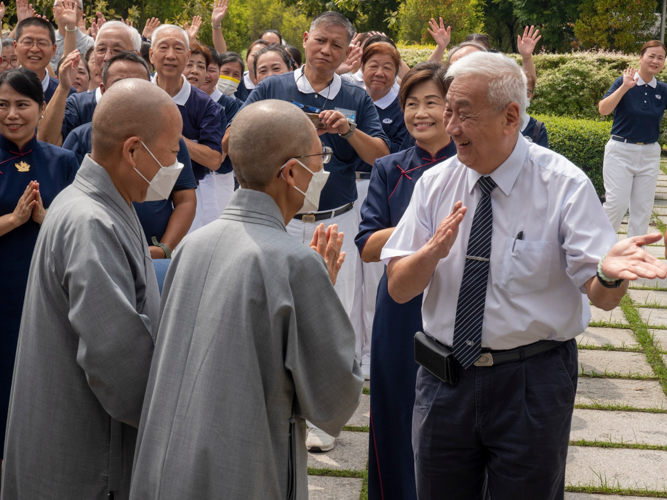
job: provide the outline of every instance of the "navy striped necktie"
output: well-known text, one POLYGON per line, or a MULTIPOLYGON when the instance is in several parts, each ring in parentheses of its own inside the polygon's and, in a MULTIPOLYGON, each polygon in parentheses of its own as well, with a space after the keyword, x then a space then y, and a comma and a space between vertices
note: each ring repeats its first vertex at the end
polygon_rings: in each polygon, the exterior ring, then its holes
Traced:
POLYGON ((481 354, 481 339, 490 261, 493 218, 491 200, 491 193, 497 185, 491 177, 481 177, 477 183, 481 190, 481 196, 475 211, 469 238, 462 281, 458 299, 453 340, 453 354, 456 360, 466 369, 474 364, 479 358, 481 354))

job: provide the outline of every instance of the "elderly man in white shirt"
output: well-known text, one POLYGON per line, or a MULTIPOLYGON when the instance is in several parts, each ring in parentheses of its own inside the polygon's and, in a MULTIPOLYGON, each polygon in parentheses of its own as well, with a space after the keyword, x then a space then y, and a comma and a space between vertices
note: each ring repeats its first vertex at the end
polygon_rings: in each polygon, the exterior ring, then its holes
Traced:
POLYGON ((406 302, 424 291, 423 314, 424 333, 415 335, 415 358, 421 365, 418 375, 413 420, 413 444, 419 500, 435 498, 462 499, 480 498, 486 473, 492 499, 563 499, 565 466, 577 381, 577 350, 574 338, 584 331, 591 317, 589 302, 607 311, 617 306, 627 289, 627 279, 667 277, 667 267, 641 248, 662 238, 660 233, 618 241, 589 179, 581 170, 560 155, 524 140, 519 130, 526 103, 526 79, 519 66, 504 55, 478 52, 459 60, 447 70, 453 80, 447 96, 447 131, 456 142, 458 155, 427 172, 417 184, 410 205, 382 252, 387 268, 389 293, 398 302, 406 302))

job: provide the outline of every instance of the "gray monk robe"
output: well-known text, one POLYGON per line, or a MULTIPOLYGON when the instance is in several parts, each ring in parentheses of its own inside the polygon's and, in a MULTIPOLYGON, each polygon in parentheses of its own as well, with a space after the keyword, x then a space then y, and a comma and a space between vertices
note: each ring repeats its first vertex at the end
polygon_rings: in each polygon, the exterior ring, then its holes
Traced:
POLYGON ((109 490, 115 492, 114 500, 127 498, 138 425, 154 346, 151 328, 158 320, 159 300, 156 278, 142 229, 134 209, 126 203, 103 168, 86 156, 72 185, 65 189, 52 203, 40 232, 31 264, 15 367, 6 439, 2 500, 84 500, 107 499, 109 490))
POLYGON ((233 500, 307 498, 307 452, 305 446, 305 418, 331 434, 337 436, 358 405, 363 378, 355 359, 355 340, 353 328, 332 286, 322 257, 287 234, 280 210, 270 196, 254 190, 239 189, 219 219, 188 236, 174 256, 162 293, 162 310, 154 360, 145 399, 134 465, 131 499, 142 500, 224 499, 233 500))

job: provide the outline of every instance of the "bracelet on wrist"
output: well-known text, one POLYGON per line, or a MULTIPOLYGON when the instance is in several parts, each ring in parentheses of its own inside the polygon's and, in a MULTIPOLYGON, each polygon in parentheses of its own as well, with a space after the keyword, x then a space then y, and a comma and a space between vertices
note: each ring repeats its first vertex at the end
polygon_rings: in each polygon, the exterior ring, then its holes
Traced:
POLYGON ((214 25, 211 23, 212 28, 217 30, 220 29, 221 29, 221 24, 216 26, 217 25, 214 25))
POLYGON ((602 264, 605 259, 607 255, 606 253, 600 260, 597 267, 597 279, 604 287, 609 288, 619 288, 624 280, 622 279, 615 279, 605 276, 602 270, 602 264))
POLYGON ((163 250, 165 254, 165 258, 170 259, 171 257, 171 252, 167 245, 163 243, 157 241, 157 239, 154 235, 151 240, 153 245, 159 247, 163 250))
POLYGON ((77 31, 77 27, 74 27, 74 29, 68 29, 66 25, 65 27, 65 31, 68 32, 75 32, 77 31))

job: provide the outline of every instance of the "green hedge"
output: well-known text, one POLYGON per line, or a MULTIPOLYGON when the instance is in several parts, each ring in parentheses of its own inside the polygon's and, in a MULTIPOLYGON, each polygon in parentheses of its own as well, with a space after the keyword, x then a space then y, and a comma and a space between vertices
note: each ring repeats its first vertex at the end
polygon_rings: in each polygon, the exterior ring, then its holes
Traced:
POLYGON ((605 194, 602 169, 605 145, 608 141, 611 133, 611 122, 602 122, 598 121, 545 115, 531 115, 545 124, 548 134, 550 148, 569 159, 573 163, 582 169, 592 181, 599 196, 605 194))

